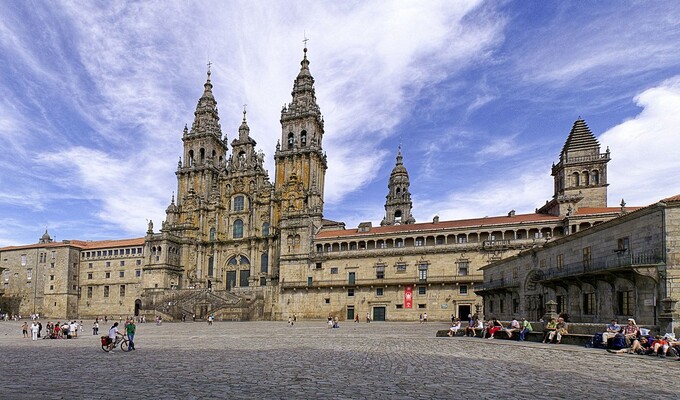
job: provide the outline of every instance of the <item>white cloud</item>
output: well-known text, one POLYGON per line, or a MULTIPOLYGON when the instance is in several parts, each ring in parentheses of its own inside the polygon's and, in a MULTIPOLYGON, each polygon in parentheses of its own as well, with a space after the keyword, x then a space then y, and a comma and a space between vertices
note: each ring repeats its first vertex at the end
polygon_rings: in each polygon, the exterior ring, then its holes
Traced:
POLYGON ((643 109, 638 115, 606 131, 599 138, 601 144, 609 147, 611 151, 611 160, 608 166, 609 198, 611 203, 618 203, 622 197, 630 205, 647 205, 669 196, 680 194, 680 181, 676 178, 680 172, 680 159, 677 155, 677 150, 680 146, 680 76, 675 76, 652 88, 648 89, 636 96, 635 103, 643 109))

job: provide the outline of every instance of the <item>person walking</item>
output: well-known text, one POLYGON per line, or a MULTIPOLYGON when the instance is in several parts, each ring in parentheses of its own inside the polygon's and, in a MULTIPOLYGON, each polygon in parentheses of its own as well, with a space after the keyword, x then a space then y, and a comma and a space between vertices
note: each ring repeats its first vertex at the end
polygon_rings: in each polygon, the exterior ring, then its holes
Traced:
POLYGON ((24 322, 24 324, 22 326, 22 330, 23 336, 24 338, 28 338, 28 331, 29 327, 27 323, 28 322, 24 322))
POLYGON ((98 335, 98 331, 99 327, 98 320, 95 320, 95 321, 92 328, 93 332, 93 335, 98 335))
POLYGON ((37 340, 37 336, 38 334, 39 328, 35 320, 34 320, 31 326, 32 340, 35 341, 37 340))
POLYGON ((129 342, 128 347, 130 352, 131 351, 136 350, 134 342, 134 339, 136 331, 136 326, 134 322, 134 319, 130 319, 129 323, 125 326, 125 328, 129 342))

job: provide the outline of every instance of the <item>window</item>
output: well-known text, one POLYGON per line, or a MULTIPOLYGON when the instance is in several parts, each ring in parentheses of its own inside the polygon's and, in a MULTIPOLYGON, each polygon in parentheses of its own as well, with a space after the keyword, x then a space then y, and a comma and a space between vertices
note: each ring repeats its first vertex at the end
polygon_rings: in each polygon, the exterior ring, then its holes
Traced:
POLYGON ((268 273, 268 252, 263 252, 261 255, 261 273, 268 273))
POLYGON ((518 314, 519 312, 519 299, 517 298, 513 298, 512 301, 512 311, 514 314, 518 314))
POLYGON ((108 279, 111 277, 111 273, 109 272, 105 272, 105 278, 108 279))
POLYGON ((308 277, 307 280, 307 286, 311 287, 313 283, 313 281, 312 277, 308 277))
POLYGON ((463 244, 463 243, 467 243, 467 237, 465 236, 462 236, 458 237, 458 243, 463 244))
POLYGON ((384 279, 385 277, 385 266, 377 266, 376 269, 376 279, 384 279))
POLYGON ((118 249, 114 249, 114 255, 118 255, 118 249))
POLYGON ((512 275, 513 279, 517 279, 519 275, 519 272, 517 267, 515 267, 514 269, 513 267, 512 275))
POLYGON ((592 260, 591 247, 588 246, 583 248, 583 263, 585 268, 590 268, 592 260))
POLYGON ((545 269, 546 267, 546 261, 545 259, 541 259, 539 263, 539 265, 541 269, 545 269))
POLYGON ((27 256, 26 254, 22 254, 21 257, 21 264, 22 266, 26 266, 27 264, 27 256))
POLYGON ((330 298, 325 298, 324 300, 325 304, 330 304, 330 298))
POLYGON ((52 251, 51 254, 51 258, 54 259, 56 258, 56 251, 52 251))
POLYGON ((265 222, 262 226, 262 232, 263 236, 269 236, 270 224, 265 222))
POLYGON ((564 295, 557 295, 556 297, 557 309, 557 313, 559 314, 567 312, 566 300, 566 296, 564 295))
POLYGON ((136 265, 141 265, 141 260, 137 259, 139 260, 136 260, 136 265))
POLYGON ((594 315, 595 313, 595 305, 596 307, 595 298, 595 293, 584 293, 583 296, 583 314, 588 315, 594 315))
POLYGON ((260 286, 266 286, 266 277, 260 277, 260 286))
POLYGON ((396 304, 396 309, 403 309, 403 304, 396 304))
POLYGON ((87 275, 87 279, 93 279, 93 273, 88 273, 87 275))
POLYGON ((88 263, 88 268, 93 268, 93 263, 88 263))
POLYGON ((462 295, 467 295, 468 293, 468 286, 466 285, 460 285, 459 288, 459 294, 462 295))
POLYGON ((465 260, 467 261, 459 261, 458 264, 458 275, 461 276, 467 276, 469 273, 469 261, 465 260))
POLYGON ((420 264, 418 267, 418 277, 420 281, 424 281, 427 280, 427 273, 428 265, 426 264, 420 264))
POLYGON ((355 293, 355 289, 353 288, 349 288, 347 292, 347 296, 350 297, 354 297, 355 293))
POLYGON ((243 211, 244 209, 244 196, 239 195, 234 197, 234 211, 243 211))
POLYGON ((384 249, 386 248, 386 243, 383 241, 382 241, 378 243, 379 247, 379 248, 384 249))
POLYGON ((209 239, 210 241, 214 241, 215 239, 215 228, 213 227, 211 227, 209 233, 209 239))
POLYGON ((354 285, 356 281, 356 273, 354 272, 349 272, 348 277, 348 282, 350 285, 354 285))
POLYGON ((50 281, 53 281, 54 279, 54 275, 50 275, 50 281))
POLYGON ((50 285, 49 288, 50 291, 54 290, 54 286, 52 285, 50 285))
POLYGON ((417 238, 415 241, 415 246, 420 247, 418 246, 423 246, 424 243, 423 238, 417 238))
POLYGON ((631 316, 634 312, 633 291, 631 290, 618 291, 617 295, 618 315, 631 316))
POLYGON ((331 274, 338 274, 338 268, 336 267, 332 267, 330 271, 331 274))
POLYGON ((288 145, 288 148, 291 149, 293 148, 294 140, 294 136, 293 132, 290 132, 288 135, 287 141, 288 145))
POLYGON ((243 221, 240 219, 236 219, 238 220, 234 221, 233 228, 233 238, 242 238, 243 236, 243 221))
POLYGON ((500 311, 498 312, 503 313, 505 312, 504 307, 504 301, 505 300, 501 299, 499 301, 499 307, 500 311))
POLYGON ((108 298, 109 296, 109 286, 104 286, 103 292, 103 296, 104 298, 108 298))
POLYGON ((124 285, 120 285, 120 294, 119 292, 120 297, 125 297, 126 291, 126 286, 124 285))
POLYGON ((407 268, 407 267, 406 263, 398 263, 397 262, 396 267, 397 272, 405 272, 407 268))
POLYGON ((125 274, 125 272, 123 271, 119 271, 119 276, 120 278, 124 278, 125 274))
POLYGON ((106 263, 106 267, 110 267, 110 263, 108 260, 106 263))
POLYGON ((426 295, 427 291, 427 287, 425 286, 419 286, 418 289, 418 294, 421 295, 426 295))
POLYGON ((617 242, 617 253, 622 254, 628 250, 629 248, 629 237, 625 237, 623 238, 619 238, 617 242))
POLYGON ((418 308, 420 309, 424 309, 426 308, 426 304, 418 304, 418 308))
POLYGON ((88 299, 93 297, 93 287, 87 287, 87 297, 88 299))
POLYGON ((300 138, 301 143, 301 147, 305 147, 307 144, 307 133, 304 129, 301 133, 300 138))
POLYGON ((318 269, 322 269, 322 264, 321 262, 317 262, 315 265, 315 268, 318 269))
POLYGON ((402 239, 398 239, 395 243, 395 247, 400 248, 404 247, 404 243, 402 239))
POLYGON ((9 270, 5 270, 3 273, 4 275, 4 279, 5 281, 9 281, 10 275, 10 274, 9 270))
POLYGON ((556 264, 557 270, 562 270, 564 267, 564 259, 563 254, 558 254, 556 258, 556 264))
POLYGON ((139 270, 135 270, 135 276, 137 277, 141 277, 141 270, 137 269, 139 270))
POLYGON ((27 269, 27 280, 31 280, 32 278, 32 269, 27 269))
POLYGON ((377 288, 376 291, 376 296, 383 296, 384 294, 384 288, 377 288))
POLYGON ((211 255, 208 259, 208 275, 209 277, 213 277, 214 275, 214 257, 212 256, 211 255))

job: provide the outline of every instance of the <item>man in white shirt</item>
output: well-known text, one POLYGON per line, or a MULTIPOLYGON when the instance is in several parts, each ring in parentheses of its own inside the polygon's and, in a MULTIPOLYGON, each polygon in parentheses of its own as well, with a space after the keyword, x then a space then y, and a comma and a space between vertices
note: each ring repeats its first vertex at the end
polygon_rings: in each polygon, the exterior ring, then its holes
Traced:
POLYGON ((36 321, 34 320, 30 328, 32 333, 32 340, 36 341, 37 339, 37 338, 39 327, 36 321))
POLYGON ((109 331, 109 341, 110 339, 109 348, 109 352, 113 351, 114 344, 116 340, 116 336, 119 335, 123 335, 119 332, 118 327, 119 323, 115 322, 109 331))

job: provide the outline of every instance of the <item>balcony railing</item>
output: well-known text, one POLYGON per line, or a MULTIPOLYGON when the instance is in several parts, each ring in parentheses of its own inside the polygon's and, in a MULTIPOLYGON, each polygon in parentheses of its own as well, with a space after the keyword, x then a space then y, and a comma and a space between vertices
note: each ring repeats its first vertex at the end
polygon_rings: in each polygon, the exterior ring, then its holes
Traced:
POLYGON ((634 253, 627 251, 619 251, 614 254, 573 263, 565 264, 563 268, 550 267, 547 271, 543 271, 540 281, 547 281, 580 275, 603 272, 625 268, 629 268, 649 266, 655 266, 665 262, 661 249, 653 249, 634 253))
POLYGON ((426 280, 411 276, 385 278, 381 279, 355 279, 353 284, 346 279, 313 280, 309 286, 307 281, 288 281, 280 284, 284 288, 319 287, 340 287, 345 286, 349 287, 366 286, 379 286, 410 285, 436 284, 459 283, 480 283, 483 279, 483 274, 473 274, 469 275, 428 276, 426 280))
POLYGON ((487 282, 481 283, 483 284, 478 285, 473 289, 476 291, 483 291, 504 288, 519 287, 519 282, 515 279, 508 279, 502 278, 493 281, 487 282))

